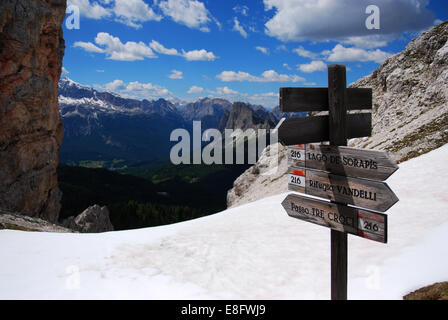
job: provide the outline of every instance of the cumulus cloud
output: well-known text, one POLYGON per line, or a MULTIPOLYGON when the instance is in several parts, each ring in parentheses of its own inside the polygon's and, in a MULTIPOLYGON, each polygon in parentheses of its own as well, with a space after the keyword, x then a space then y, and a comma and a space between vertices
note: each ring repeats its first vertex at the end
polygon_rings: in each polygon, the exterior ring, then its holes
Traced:
POLYGON ((137 29, 141 28, 143 22, 152 21, 160 21, 164 16, 170 18, 177 23, 206 32, 210 31, 208 24, 213 21, 221 29, 221 25, 217 19, 212 16, 205 6, 203 2, 195 0, 167 0, 159 1, 155 0, 153 6, 148 5, 144 0, 99 0, 95 1, 83 0, 68 0, 67 4, 77 6, 80 10, 82 17, 96 19, 111 18, 118 22, 137 29))
POLYGON ((156 56, 149 46, 141 41, 139 42, 130 41, 123 44, 120 39, 109 34, 104 32, 101 32, 96 35, 95 42, 98 45, 104 46, 103 50, 106 54, 108 59, 126 61, 143 60, 146 58, 156 58, 156 56))
POLYGON ((196 86, 193 85, 187 92, 189 94, 198 94, 203 92, 205 90, 202 87, 196 86))
POLYGON ((209 52, 204 49, 198 50, 196 50, 186 51, 182 49, 182 55, 186 60, 191 61, 213 61, 218 58, 215 56, 213 52, 209 52))
POLYGON ((87 18, 94 19, 100 19, 111 16, 112 14, 111 10, 102 6, 96 2, 90 3, 90 1, 88 0, 68 0, 67 2, 67 6, 73 5, 78 7, 80 11, 80 15, 87 18))
POLYGON ((266 55, 270 54, 269 53, 269 50, 267 48, 260 46, 256 46, 255 49, 261 52, 266 55))
POLYGON ((352 45, 356 47, 366 49, 370 49, 382 47, 387 46, 388 42, 392 40, 393 40, 391 36, 373 35, 371 36, 365 36, 349 37, 342 42, 345 44, 352 45))
POLYGON ((293 49, 293 50, 295 53, 302 57, 314 59, 315 58, 319 55, 317 54, 307 50, 302 46, 297 47, 299 48, 293 49))
POLYGON ((195 0, 169 0, 165 1, 161 1, 158 5, 165 15, 170 17, 174 21, 181 24, 185 25, 190 28, 198 29, 204 32, 209 32, 210 30, 207 24, 212 21, 211 15, 203 3, 195 0))
POLYGON ((179 55, 179 52, 175 49, 168 49, 158 42, 154 40, 152 40, 150 44, 150 47, 156 52, 161 54, 170 55, 179 55))
POLYGON ((308 73, 312 73, 318 71, 324 71, 327 69, 327 65, 322 61, 318 60, 316 60, 306 64, 302 64, 298 65, 298 69, 303 72, 308 73))
POLYGON ((116 20, 124 24, 138 29, 142 27, 141 22, 152 21, 150 20, 161 21, 162 17, 154 12, 143 0, 115 0, 115 5, 113 9, 112 9, 116 17, 116 20))
POLYGON ((216 94, 221 95, 242 95, 239 92, 231 89, 226 86, 222 87, 220 87, 216 88, 216 94))
POLYGON ((301 82, 306 80, 304 78, 296 75, 279 74, 273 70, 268 70, 263 72, 261 76, 254 76, 246 72, 238 71, 239 72, 231 71, 224 71, 215 77, 222 81, 227 82, 241 82, 245 81, 252 82, 301 82))
POLYGON ((244 29, 240 24, 237 18, 235 16, 234 21, 234 25, 232 30, 238 32, 239 32, 242 37, 247 38, 248 34, 247 33, 244 29))
POLYGON ((183 79, 183 72, 178 70, 173 69, 171 72, 171 73, 168 77, 171 79, 183 79))
POLYGON ((169 55, 181 56, 190 61, 213 61, 218 58, 213 53, 204 49, 187 51, 186 52, 183 48, 181 53, 176 49, 169 49, 153 39, 149 45, 140 41, 139 43, 131 41, 124 43, 122 43, 120 39, 104 32, 99 32, 95 39, 95 43, 78 41, 74 45, 75 47, 79 47, 88 52, 97 53, 106 53, 107 59, 125 61, 129 61, 142 60, 146 58, 158 58, 154 51, 160 54, 169 55))
POLYGON ((121 80, 117 79, 113 81, 105 84, 104 87, 107 91, 112 91, 114 92, 123 90, 126 87, 124 82, 121 80))
POLYGON ((90 42, 86 42, 78 41, 74 43, 74 47, 79 47, 83 49, 88 52, 97 53, 104 53, 105 51, 97 46, 90 42))
POLYGON ((427 0, 402 0, 398 1, 382 0, 376 0, 375 4, 380 8, 381 17, 379 30, 368 30, 365 25, 365 21, 369 15, 365 13, 366 8, 372 4, 372 0, 340 0, 336 1, 322 0, 264 0, 265 10, 269 11, 274 9, 272 18, 265 23, 265 33, 283 41, 302 41, 307 40, 318 41, 335 40, 340 41, 349 37, 366 36, 374 34, 389 35, 415 30, 419 30, 432 26, 434 19, 434 14, 425 7, 429 4, 427 0))
POLYGON ((328 55, 327 60, 331 62, 350 62, 354 61, 367 62, 372 61, 378 63, 382 63, 393 54, 386 52, 379 49, 373 50, 365 50, 365 49, 350 47, 352 48, 347 48, 340 44, 337 44, 332 50, 328 52, 323 53, 328 55))
POLYGON ((130 97, 140 99, 148 99, 150 100, 171 95, 171 92, 167 89, 161 86, 150 83, 143 83, 136 81, 125 83, 123 80, 117 79, 102 86, 105 90, 117 93, 122 95, 126 97, 130 97))

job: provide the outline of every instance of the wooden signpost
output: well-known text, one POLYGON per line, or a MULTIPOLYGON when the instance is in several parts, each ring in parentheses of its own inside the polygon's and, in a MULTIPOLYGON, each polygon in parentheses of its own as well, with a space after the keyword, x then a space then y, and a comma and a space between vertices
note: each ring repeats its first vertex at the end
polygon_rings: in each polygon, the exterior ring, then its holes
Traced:
POLYGON ((282 204, 289 216, 302 220, 327 227, 339 231, 348 233, 378 242, 387 243, 387 216, 383 214, 355 208, 324 201, 291 194, 286 197, 282 204))
POLYGON ((326 172, 312 170, 289 168, 288 190, 323 198, 336 202, 350 204, 358 207, 370 209, 376 211, 385 212, 399 200, 386 183, 372 180, 349 177, 338 175, 330 174, 326 172))
POLYGON ((347 300, 347 234, 351 234, 378 242, 387 243, 387 215, 375 211, 385 212, 399 200, 384 181, 399 168, 387 152, 347 148, 347 139, 367 136, 371 135, 371 113, 347 114, 347 110, 370 110, 372 106, 372 90, 364 88, 346 88, 346 68, 342 65, 332 65, 328 67, 328 88, 280 88, 280 111, 287 112, 329 111, 327 115, 285 119, 278 129, 279 141, 288 147, 289 176, 288 185, 289 190, 322 198, 321 200, 293 194, 287 196, 282 205, 289 216, 302 220, 327 227, 331 229, 331 297, 335 300, 347 300), (330 145, 304 145, 328 140, 330 145))
POLYGON ((398 169, 397 165, 387 152, 381 151, 358 149, 339 146, 341 147, 323 145, 302 145, 288 146, 288 161, 290 167, 305 168, 326 171, 330 173, 348 176, 384 181, 394 173, 398 169))

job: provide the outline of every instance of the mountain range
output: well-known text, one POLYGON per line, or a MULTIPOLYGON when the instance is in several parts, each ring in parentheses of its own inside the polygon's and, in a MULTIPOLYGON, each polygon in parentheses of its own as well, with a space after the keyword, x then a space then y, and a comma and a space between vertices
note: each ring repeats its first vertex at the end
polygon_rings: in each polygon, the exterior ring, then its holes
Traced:
POLYGON ((232 103, 224 99, 214 98, 203 98, 194 102, 186 103, 175 103, 165 99, 160 99, 151 101, 126 98, 110 92, 102 92, 91 87, 79 84, 66 77, 60 80, 58 93, 60 113, 64 127, 64 134, 60 154, 60 159, 63 163, 114 168, 129 164, 154 161, 168 158, 170 149, 174 143, 170 141, 170 134, 174 129, 183 128, 191 132, 193 121, 201 121, 202 131, 212 128, 216 128, 222 132, 226 129, 269 129, 275 127, 281 114, 276 110, 267 110, 261 106, 257 106, 241 102, 232 103))

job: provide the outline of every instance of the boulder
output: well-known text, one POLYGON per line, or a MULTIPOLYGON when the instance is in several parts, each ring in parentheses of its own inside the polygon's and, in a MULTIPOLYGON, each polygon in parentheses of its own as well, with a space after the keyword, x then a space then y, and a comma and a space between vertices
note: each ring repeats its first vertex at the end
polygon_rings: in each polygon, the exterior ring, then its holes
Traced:
POLYGON ((109 211, 106 206, 101 207, 98 205, 93 205, 86 209, 82 213, 75 217, 70 217, 66 219, 62 222, 62 225, 70 229, 84 233, 98 233, 102 232, 113 231, 114 229, 109 216, 109 211))

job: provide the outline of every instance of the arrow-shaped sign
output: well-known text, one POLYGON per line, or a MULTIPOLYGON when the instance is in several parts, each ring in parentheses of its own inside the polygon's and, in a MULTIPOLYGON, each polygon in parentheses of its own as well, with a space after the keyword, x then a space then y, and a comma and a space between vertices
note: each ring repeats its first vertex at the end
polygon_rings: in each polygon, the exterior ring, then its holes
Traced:
POLYGON ((397 197, 386 183, 370 180, 336 175, 314 170, 290 168, 289 171, 288 189, 294 191, 323 198, 329 200, 339 203, 344 203, 371 210, 382 212, 386 211, 398 201, 397 197))
POLYGON ((282 204, 289 216, 302 220, 327 227, 339 231, 348 233, 375 241, 387 243, 387 216, 383 214, 370 212, 368 211, 324 201, 296 195, 290 194, 285 199, 282 204))
POLYGON ((363 178, 383 181, 392 175, 398 168, 396 163, 387 152, 382 151, 359 149, 338 146, 318 145, 304 145, 288 146, 288 159, 290 167, 305 168, 320 170, 335 174, 347 176, 363 178))
MULTIPOLYGON (((329 141, 329 116, 312 116, 310 117, 288 118, 282 122, 278 129, 278 139, 282 144, 287 146, 301 144, 329 141)), ((370 136, 371 132, 371 113, 361 113, 357 114, 351 114, 347 115, 347 138, 356 138, 370 136)))
MULTIPOLYGON (((280 110, 283 112, 298 112, 321 111, 329 111, 329 103, 328 88, 292 88, 280 88, 280 110)), ((372 109, 372 88, 346 88, 346 105, 348 110, 365 110, 372 109)))

